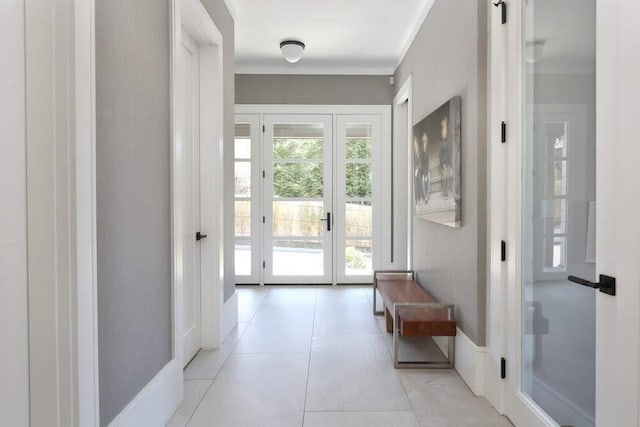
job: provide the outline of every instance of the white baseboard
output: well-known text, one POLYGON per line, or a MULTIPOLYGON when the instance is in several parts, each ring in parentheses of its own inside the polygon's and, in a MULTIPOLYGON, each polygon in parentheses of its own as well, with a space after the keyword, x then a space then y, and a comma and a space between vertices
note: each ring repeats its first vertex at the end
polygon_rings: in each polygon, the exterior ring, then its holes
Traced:
POLYGON ((222 315, 221 336, 221 342, 225 342, 224 341, 232 330, 237 326, 238 320, 238 295, 237 290, 223 305, 222 315))
POLYGON ((182 401, 183 389, 183 371, 174 358, 155 376, 108 426, 113 427, 164 426, 182 401))
MULTIPOLYGON (((484 371, 485 367, 486 347, 481 347, 473 343, 458 327, 455 339, 455 369, 470 388, 476 396, 484 396, 485 392, 485 378, 484 371)), ((433 337, 440 350, 446 355, 448 337, 433 337)))

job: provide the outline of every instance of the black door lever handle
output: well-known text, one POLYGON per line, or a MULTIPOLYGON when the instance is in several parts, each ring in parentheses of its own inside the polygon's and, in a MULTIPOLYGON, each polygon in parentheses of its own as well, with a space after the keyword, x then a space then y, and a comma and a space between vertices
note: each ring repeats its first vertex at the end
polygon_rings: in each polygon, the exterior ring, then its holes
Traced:
POLYGON ((196 234, 196 241, 199 241, 207 237, 207 235, 206 234, 202 234, 199 230, 196 234))
POLYGON ((331 213, 329 212, 326 213, 326 218, 321 218, 320 221, 326 221, 327 223, 327 231, 331 231, 331 213))
POLYGON ((614 296, 616 295, 616 279, 613 277, 605 275, 599 275, 599 282, 592 282, 581 278, 576 276, 571 275, 568 276, 568 280, 575 283, 592 288, 597 289, 606 294, 614 296))

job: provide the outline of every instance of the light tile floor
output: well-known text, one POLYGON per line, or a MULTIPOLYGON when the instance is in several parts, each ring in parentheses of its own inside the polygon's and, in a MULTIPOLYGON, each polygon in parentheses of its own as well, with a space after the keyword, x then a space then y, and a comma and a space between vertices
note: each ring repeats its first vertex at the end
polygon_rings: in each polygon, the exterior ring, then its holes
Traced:
MULTIPOLYGON (((470 426, 507 427, 512 423, 497 413, 485 399, 475 396, 454 370, 397 370, 393 368, 390 353, 391 338, 384 330, 384 319, 372 315, 371 287, 328 287, 238 287, 239 324, 218 350, 200 350, 184 371, 184 400, 168 424, 169 427, 237 427, 268 426, 341 427, 470 426)), ((422 340, 407 343, 407 355, 433 345, 422 340)))

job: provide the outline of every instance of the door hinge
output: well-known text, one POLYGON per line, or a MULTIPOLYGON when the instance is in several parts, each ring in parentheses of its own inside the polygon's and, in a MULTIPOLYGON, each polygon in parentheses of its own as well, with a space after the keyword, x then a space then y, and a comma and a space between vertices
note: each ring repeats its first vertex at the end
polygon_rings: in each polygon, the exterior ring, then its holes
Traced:
POLYGON ((267 262, 263 261, 262 264, 263 269, 267 268, 266 267, 266 263, 267 262))
POLYGON ((262 173, 262 177, 265 178, 266 178, 266 173, 263 169, 262 173))
POLYGON ((501 143, 505 143, 507 142, 506 137, 507 137, 506 132, 507 131, 506 127, 506 123, 507 122, 503 121, 501 123, 501 143))
POLYGON ((263 124, 262 129, 263 133, 266 132, 266 126, 264 125, 263 124))
POLYGON ((263 215, 262 220, 263 224, 266 223, 266 217, 264 216, 263 215))
POLYGON ((505 1, 504 0, 500 0, 495 3, 492 4, 496 7, 501 7, 501 23, 506 25, 507 21, 507 5, 505 1))
POLYGON ((503 239, 501 242, 501 260, 502 262, 506 261, 506 257, 507 255, 506 250, 507 252, 506 243, 503 239))
POLYGON ((506 379, 506 360, 503 356, 501 359, 500 374, 501 379, 506 379))

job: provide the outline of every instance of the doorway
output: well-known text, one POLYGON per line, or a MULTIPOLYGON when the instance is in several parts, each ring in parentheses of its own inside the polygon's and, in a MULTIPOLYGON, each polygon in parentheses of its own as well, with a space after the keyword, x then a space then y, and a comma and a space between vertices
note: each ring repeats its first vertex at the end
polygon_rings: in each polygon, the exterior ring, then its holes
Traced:
POLYGON ((388 264, 391 255, 389 204, 383 203, 384 197, 390 197, 390 166, 382 160, 390 150, 389 107, 340 107, 238 106, 236 119, 235 158, 235 185, 236 283, 287 284, 307 284, 370 283, 373 270, 388 264))
POLYGON ((223 217, 222 205, 223 193, 223 42, 222 35, 201 3, 195 0, 187 0, 176 4, 174 28, 173 111, 174 152, 173 157, 173 218, 175 263, 174 312, 174 353, 183 369, 200 348, 216 348, 221 344, 222 310, 222 263, 223 217))

